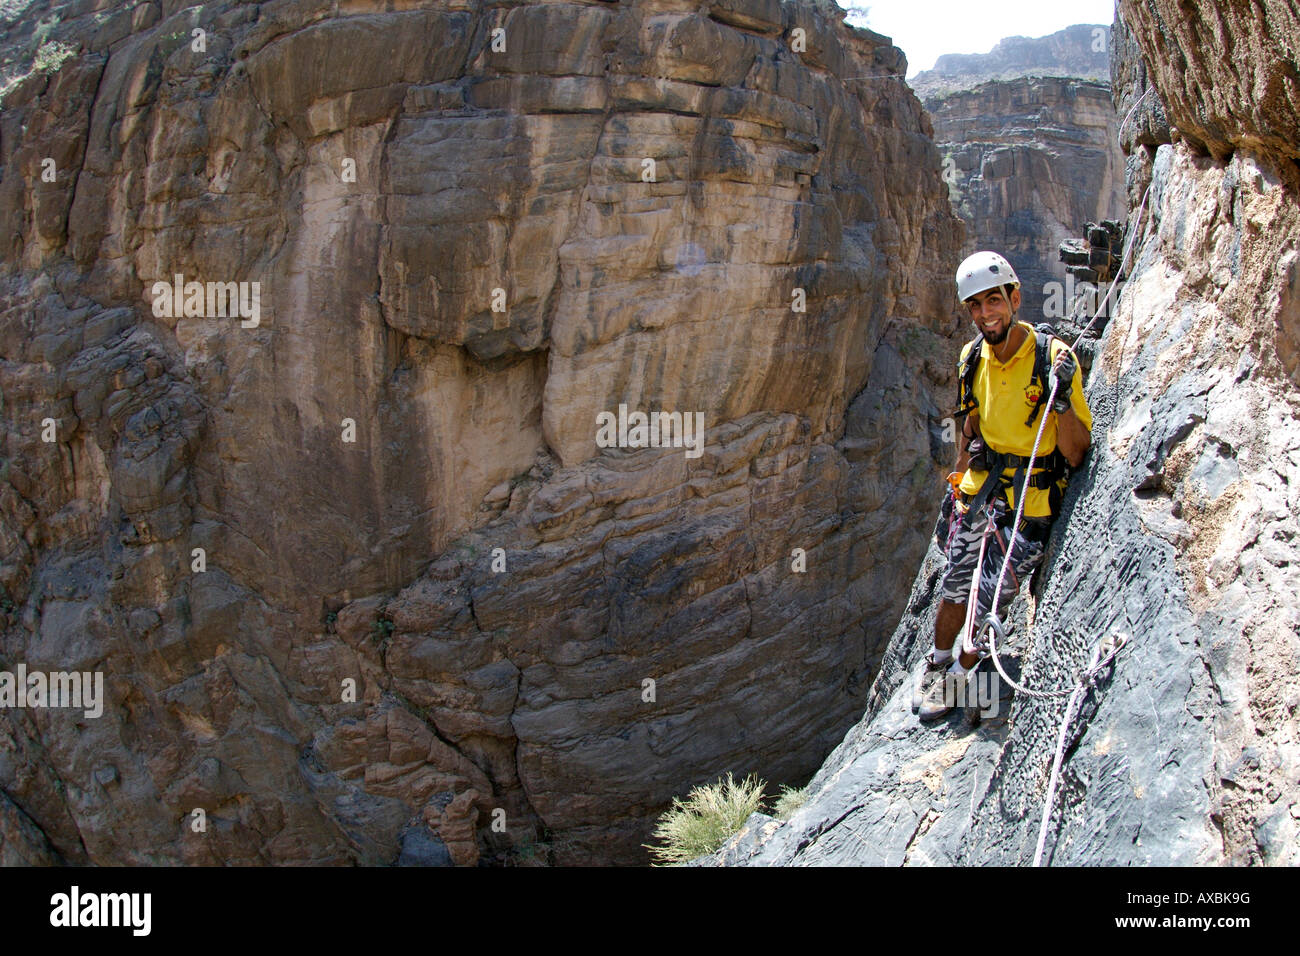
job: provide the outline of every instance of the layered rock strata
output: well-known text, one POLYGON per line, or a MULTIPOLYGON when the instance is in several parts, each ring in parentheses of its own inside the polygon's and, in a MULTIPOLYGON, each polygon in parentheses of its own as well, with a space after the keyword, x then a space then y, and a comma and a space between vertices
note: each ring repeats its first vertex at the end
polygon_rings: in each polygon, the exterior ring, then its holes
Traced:
POLYGON ((1052 34, 1040 37, 1009 36, 997 43, 992 50, 984 54, 944 54, 937 59, 932 69, 920 72, 909 82, 923 99, 968 90, 991 81, 1008 81, 1028 76, 1051 76, 1104 82, 1109 78, 1110 28, 1100 24, 1075 24, 1052 34))

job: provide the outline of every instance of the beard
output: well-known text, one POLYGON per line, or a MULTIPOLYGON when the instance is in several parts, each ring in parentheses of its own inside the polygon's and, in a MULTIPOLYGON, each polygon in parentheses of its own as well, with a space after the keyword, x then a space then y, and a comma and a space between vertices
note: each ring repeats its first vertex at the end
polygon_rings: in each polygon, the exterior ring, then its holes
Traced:
POLYGON ((1011 327, 1009 323, 998 332, 985 332, 985 341, 994 346, 999 345, 1006 339, 1011 327))

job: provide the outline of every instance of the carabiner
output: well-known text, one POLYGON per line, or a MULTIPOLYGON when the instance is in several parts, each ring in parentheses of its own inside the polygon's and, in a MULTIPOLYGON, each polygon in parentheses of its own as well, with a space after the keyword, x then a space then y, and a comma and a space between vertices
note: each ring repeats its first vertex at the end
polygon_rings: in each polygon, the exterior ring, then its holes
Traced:
POLYGON ((989 656, 988 641, 985 636, 987 630, 992 629, 996 635, 999 642, 1005 642, 1006 636, 1005 628, 995 613, 990 612, 981 624, 977 631, 976 648, 982 660, 989 656))

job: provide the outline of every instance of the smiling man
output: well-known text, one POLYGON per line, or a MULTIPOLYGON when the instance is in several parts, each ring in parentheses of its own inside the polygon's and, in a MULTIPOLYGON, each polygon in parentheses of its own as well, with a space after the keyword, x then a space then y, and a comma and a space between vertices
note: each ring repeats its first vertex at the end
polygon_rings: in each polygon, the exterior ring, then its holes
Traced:
POLYGON ((962 695, 957 688, 979 661, 975 653, 953 658, 953 645, 966 620, 971 586, 989 514, 993 515, 995 533, 989 536, 979 580, 975 622, 982 621, 991 607, 1008 540, 1011 544, 1012 562, 999 597, 998 617, 1039 563, 1071 469, 1080 465, 1091 443, 1092 420, 1074 357, 1062 340, 1015 318, 1021 300, 1018 277, 1005 257, 985 250, 966 258, 956 273, 958 295, 979 333, 962 351, 959 366, 959 420, 964 418, 955 468, 949 479, 950 487, 937 533, 947 559, 932 648, 923 663, 913 702, 922 720, 936 719, 951 711, 962 695), (1011 529, 1037 431, 1043 416, 1047 416, 1019 528, 1011 529), (1046 407, 1053 378, 1058 385, 1053 403, 1046 407))

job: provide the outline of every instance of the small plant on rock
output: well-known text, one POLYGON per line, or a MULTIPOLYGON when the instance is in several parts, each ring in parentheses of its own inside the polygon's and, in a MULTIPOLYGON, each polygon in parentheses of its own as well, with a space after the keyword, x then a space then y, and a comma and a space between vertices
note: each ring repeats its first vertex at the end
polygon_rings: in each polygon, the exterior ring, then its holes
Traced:
POLYGON ((386 617, 380 616, 374 622, 371 629, 370 636, 376 641, 381 641, 391 636, 395 626, 393 621, 386 617))
POLYGON ((726 839, 738 831, 751 814, 760 808, 765 784, 751 775, 737 784, 729 772, 726 777, 714 784, 697 786, 690 791, 685 801, 674 798, 672 808, 661 816, 653 835, 661 845, 645 845, 659 865, 674 865, 683 863, 717 850, 726 839))
POLYGON ((795 789, 782 785, 780 794, 773 807, 772 815, 779 820, 786 821, 799 809, 806 803, 808 797, 807 788, 795 789))

